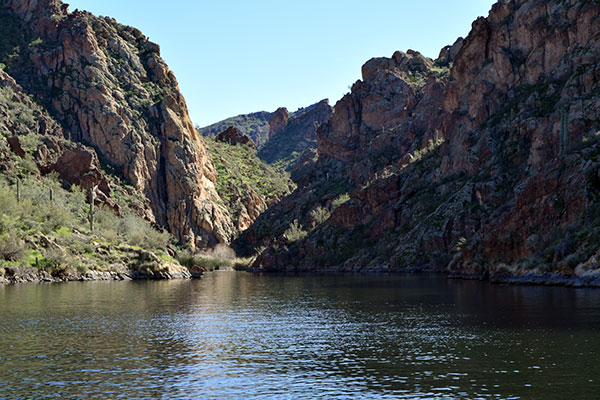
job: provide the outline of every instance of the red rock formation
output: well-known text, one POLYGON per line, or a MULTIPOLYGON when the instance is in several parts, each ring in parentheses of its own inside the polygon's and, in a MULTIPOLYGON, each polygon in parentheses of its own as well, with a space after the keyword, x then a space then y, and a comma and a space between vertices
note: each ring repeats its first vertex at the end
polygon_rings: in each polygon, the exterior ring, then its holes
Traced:
POLYGON ((243 238, 257 244, 266 239, 257 233, 266 230, 279 235, 294 218, 307 227, 306 205, 320 204, 331 208, 331 199, 343 191, 350 192, 350 200, 332 211, 332 217, 299 242, 268 248, 254 265, 266 269, 313 269, 317 268, 402 270, 421 269, 445 270, 461 276, 489 276, 508 271, 513 274, 539 273, 584 274, 600 267, 592 261, 600 251, 596 240, 600 190, 600 167, 596 147, 600 123, 597 112, 600 108, 600 5, 596 2, 519 0, 498 2, 487 17, 476 20, 468 37, 441 51, 439 60, 429 60, 412 51, 369 61, 363 68, 363 80, 354 84, 352 92, 337 103, 332 119, 318 131, 319 161, 296 192, 265 213, 243 238), (580 237, 579 241, 555 251, 566 235, 580 237), (288 217, 282 223, 275 215, 288 217))
POLYGON ((246 145, 252 148, 256 148, 255 144, 250 137, 241 134, 237 128, 231 126, 222 132, 217 135, 216 140, 233 145, 246 145))
POLYGON ((286 129, 288 121, 289 115, 288 110, 283 107, 276 110, 271 117, 269 121, 269 125, 270 127, 268 137, 269 140, 273 138, 276 135, 282 132, 286 129))
POLYGON ((96 152, 91 148, 64 140, 62 128, 58 125, 37 106, 28 96, 23 93, 23 89, 9 76, 4 72, 0 70, 0 89, 9 87, 11 96, 10 100, 13 110, 8 109, 8 105, 0 104, 0 129, 14 135, 7 138, 9 148, 15 155, 22 158, 27 156, 19 135, 39 134, 43 135, 40 142, 35 149, 29 149, 35 153, 35 161, 40 172, 44 174, 56 172, 62 180, 85 189, 95 188, 97 204, 106 204, 120 214, 121 210, 111 197, 111 192, 108 181, 101 168, 96 152), (19 112, 30 113, 34 114, 34 121, 23 120, 20 115, 15 115, 15 107, 20 107, 19 112))

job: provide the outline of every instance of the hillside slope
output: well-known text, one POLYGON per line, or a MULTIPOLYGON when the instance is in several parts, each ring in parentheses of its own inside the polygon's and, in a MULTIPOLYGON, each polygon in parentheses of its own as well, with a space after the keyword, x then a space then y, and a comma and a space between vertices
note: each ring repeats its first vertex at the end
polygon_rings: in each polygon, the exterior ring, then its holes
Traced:
POLYGON ((392 58, 374 58, 363 66, 363 79, 353 85, 351 93, 336 104, 333 117, 318 133, 319 160, 299 189, 263 214, 237 243, 240 249, 273 243, 259 258, 253 267, 265 270, 440 270, 459 276, 509 280, 513 279, 546 282, 596 282, 600 266, 600 184, 599 135, 600 83, 600 5, 597 1, 515 0, 496 3, 488 18, 477 19, 469 36, 444 49, 437 60, 428 59, 413 51, 395 53, 392 58), (269 235, 278 236, 274 244, 269 235))
POLYGON ((94 149, 67 140, 62 129, 39 105, 34 102, 10 76, 0 70, 0 282, 81 280, 94 279, 158 278, 189 277, 190 273, 169 256, 170 236, 153 228, 138 215, 144 213, 144 201, 133 188, 121 185, 116 177, 103 172, 94 149), (94 208, 90 209, 90 190, 94 195, 94 208))
POLYGON ((274 112, 269 121, 269 135, 268 140, 260 149, 258 153, 259 158, 272 165, 282 170, 291 171, 293 170, 298 160, 305 151, 316 148, 316 132, 318 127, 322 124, 328 121, 332 114, 333 110, 330 106, 328 100, 323 100, 306 108, 302 108, 293 113, 289 113, 286 108, 280 108, 274 112))
POLYGON ((197 127, 198 132, 202 135, 208 137, 213 137, 224 131, 231 126, 237 128, 242 135, 246 135, 250 137, 258 147, 262 146, 268 140, 269 128, 269 121, 272 115, 272 113, 264 111, 240 115, 226 119, 205 127, 197 127))
POLYGON ((277 203, 281 197, 290 193, 296 187, 286 174, 270 166, 257 157, 256 149, 251 142, 247 144, 238 143, 234 144, 236 140, 228 140, 227 135, 234 134, 237 139, 241 136, 239 132, 230 128, 214 138, 210 137, 205 138, 205 143, 217 172, 217 179, 216 188, 231 216, 236 230, 236 236, 248 228, 267 207, 277 203))
POLYGON ((282 107, 272 113, 260 112, 232 117, 206 127, 197 129, 203 136, 210 137, 216 136, 230 127, 234 127, 243 135, 249 136, 257 146, 260 159, 282 171, 293 172, 298 161, 302 164, 306 159, 310 159, 317 146, 317 140, 316 133, 318 126, 328 121, 334 111, 327 100, 323 100, 310 106, 291 112, 282 107))
POLYGON ((234 226, 216 191, 216 172, 202 140, 190 121, 185 103, 173 74, 159 56, 159 46, 152 43, 136 29, 118 24, 114 19, 96 17, 86 12, 69 12, 67 5, 57 0, 3 0, 0 4, 1 33, 0 60, 5 70, 23 87, 24 91, 35 98, 62 127, 66 138, 93 147, 102 161, 118 172, 122 178, 148 199, 148 216, 159 225, 167 228, 180 241, 201 248, 228 241, 232 238, 234 226))

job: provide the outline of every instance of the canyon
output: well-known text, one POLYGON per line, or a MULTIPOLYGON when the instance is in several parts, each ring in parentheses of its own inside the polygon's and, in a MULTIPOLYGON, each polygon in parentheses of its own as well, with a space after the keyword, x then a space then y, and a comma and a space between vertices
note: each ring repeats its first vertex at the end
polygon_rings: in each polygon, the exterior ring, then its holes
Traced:
POLYGON ((131 209, 150 224, 167 230, 179 244, 194 252, 229 244, 241 256, 252 258, 251 271, 359 272, 372 271, 398 272, 435 271, 462 278, 487 279, 495 281, 600 286, 600 42, 600 4, 596 1, 499 0, 486 18, 476 19, 469 35, 442 49, 436 60, 411 50, 369 60, 362 66, 362 77, 333 108, 326 99, 292 113, 283 108, 234 117, 205 128, 194 127, 175 77, 160 56, 160 48, 136 29, 81 11, 70 12, 60 0, 6 0, 1 6, 0 83, 10 91, 10 100, 0 104, 2 140, 0 168, 15 172, 10 161, 27 153, 35 160, 37 176, 56 175, 63 182, 94 190, 96 202, 119 215, 131 209), (15 104, 32 112, 32 120, 19 122, 14 113, 15 104), (118 202, 123 186, 140 197, 136 202, 118 202), (27 139, 33 132, 38 139, 32 148, 27 139))

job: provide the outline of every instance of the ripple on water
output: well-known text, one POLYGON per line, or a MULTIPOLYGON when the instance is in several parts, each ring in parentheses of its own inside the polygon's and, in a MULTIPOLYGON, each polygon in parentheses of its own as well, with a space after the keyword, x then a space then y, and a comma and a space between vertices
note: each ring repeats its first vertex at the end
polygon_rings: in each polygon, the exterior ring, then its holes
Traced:
POLYGON ((513 398, 550 397, 559 390, 567 390, 576 398, 596 394, 600 343, 595 333, 600 324, 600 294, 555 288, 497 287, 474 282, 450 282, 437 276, 365 276, 299 277, 257 276, 240 273, 209 274, 203 281, 92 283, 65 285, 26 285, 0 288, 0 397, 8 399, 39 398, 143 399, 148 398, 190 399, 200 398, 397 399, 513 398))

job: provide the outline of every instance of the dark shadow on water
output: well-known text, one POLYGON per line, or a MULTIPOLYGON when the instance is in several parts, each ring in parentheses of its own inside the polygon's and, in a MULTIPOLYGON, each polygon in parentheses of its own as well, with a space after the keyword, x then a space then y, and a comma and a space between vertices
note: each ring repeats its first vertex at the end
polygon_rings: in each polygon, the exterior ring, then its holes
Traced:
POLYGON ((259 275, 218 271, 198 281, 73 283, 69 284, 0 286, 0 398, 159 398, 182 399, 207 398, 443 398, 449 394, 452 398, 552 398, 558 392, 570 392, 573 398, 591 398, 597 391, 596 377, 600 375, 600 290, 551 287, 503 286, 476 281, 447 280, 444 275, 259 275))

